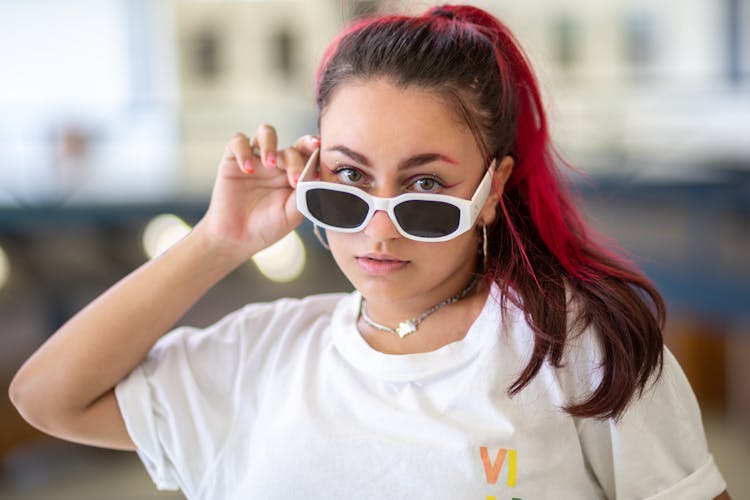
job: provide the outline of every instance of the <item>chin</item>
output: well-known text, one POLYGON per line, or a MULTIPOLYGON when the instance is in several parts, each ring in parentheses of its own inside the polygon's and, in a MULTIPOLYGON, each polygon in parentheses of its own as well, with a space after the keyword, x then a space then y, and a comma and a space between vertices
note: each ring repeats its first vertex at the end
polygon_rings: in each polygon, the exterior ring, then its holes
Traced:
POLYGON ((410 279, 406 277, 384 276, 375 276, 358 273, 355 275, 345 273, 347 277, 352 284, 359 292, 370 300, 381 298, 402 298, 413 297, 420 292, 413 289, 414 279, 410 279))

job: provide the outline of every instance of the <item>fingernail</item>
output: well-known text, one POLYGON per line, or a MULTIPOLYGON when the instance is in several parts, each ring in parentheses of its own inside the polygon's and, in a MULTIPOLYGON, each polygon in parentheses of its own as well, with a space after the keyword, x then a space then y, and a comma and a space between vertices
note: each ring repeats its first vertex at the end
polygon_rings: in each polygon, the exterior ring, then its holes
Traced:
POLYGON ((298 184, 300 176, 300 174, 295 174, 293 178, 293 184, 296 186, 298 184))
POLYGON ((252 167, 252 162, 248 159, 247 161, 246 159, 243 165, 243 169, 246 173, 251 174, 254 172, 253 165, 252 167))
POLYGON ((313 137, 312 139, 311 137, 311 142, 316 146, 320 146, 321 142, 319 138, 315 137, 313 137))
POLYGON ((276 166, 276 154, 273 152, 268 152, 266 156, 266 162, 267 164, 272 166, 276 166))

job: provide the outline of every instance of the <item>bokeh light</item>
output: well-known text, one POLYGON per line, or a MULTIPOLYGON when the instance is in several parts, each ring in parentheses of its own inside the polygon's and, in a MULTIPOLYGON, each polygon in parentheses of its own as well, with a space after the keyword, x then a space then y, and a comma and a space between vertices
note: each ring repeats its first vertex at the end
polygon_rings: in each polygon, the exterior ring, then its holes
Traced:
POLYGON ((10 274, 10 262, 8 256, 1 246, 0 249, 0 291, 5 287, 9 280, 10 274))
POLYGON ((288 282, 293 281, 299 277, 304 269, 306 258, 306 254, 303 242, 296 232, 292 231, 276 243, 256 254, 252 259, 262 274, 269 279, 276 282, 288 282))
POLYGON ((144 230, 143 235, 143 247, 148 257, 152 259, 160 255, 178 241, 184 237, 190 232, 191 228, 188 224, 178 217, 172 214, 162 214, 149 221, 144 230))

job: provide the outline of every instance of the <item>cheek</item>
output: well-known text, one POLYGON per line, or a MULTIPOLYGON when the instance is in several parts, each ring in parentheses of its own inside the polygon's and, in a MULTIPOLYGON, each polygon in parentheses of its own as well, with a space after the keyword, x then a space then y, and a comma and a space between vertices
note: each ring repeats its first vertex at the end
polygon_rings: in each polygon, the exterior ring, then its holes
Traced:
POLYGON ((474 231, 470 231, 455 239, 439 243, 417 243, 413 248, 413 262, 417 270, 441 275, 457 272, 476 261, 480 240, 474 231))
POLYGON ((453 240, 441 243, 429 244, 424 251, 427 255, 431 255, 435 259, 439 258, 445 261, 464 261, 474 255, 478 247, 478 241, 473 231, 470 231, 465 234, 453 240))
POLYGON ((354 249, 352 244, 353 236, 357 233, 344 233, 326 230, 324 236, 328 243, 332 255, 337 264, 341 267, 345 266, 347 262, 352 262, 354 249))

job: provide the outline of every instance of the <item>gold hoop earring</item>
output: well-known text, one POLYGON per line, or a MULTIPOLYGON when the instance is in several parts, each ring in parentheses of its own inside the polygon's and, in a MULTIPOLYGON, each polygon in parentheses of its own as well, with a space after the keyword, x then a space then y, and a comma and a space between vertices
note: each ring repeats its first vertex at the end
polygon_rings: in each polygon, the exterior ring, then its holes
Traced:
POLYGON ((483 259, 483 270, 486 271, 488 267, 488 245, 487 230, 487 226, 483 224, 482 228, 483 242, 482 241, 483 259))
POLYGON ((320 229, 318 225, 314 225, 314 233, 316 237, 320 243, 326 250, 330 251, 330 247, 329 246, 322 236, 320 232, 320 229))

